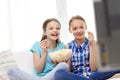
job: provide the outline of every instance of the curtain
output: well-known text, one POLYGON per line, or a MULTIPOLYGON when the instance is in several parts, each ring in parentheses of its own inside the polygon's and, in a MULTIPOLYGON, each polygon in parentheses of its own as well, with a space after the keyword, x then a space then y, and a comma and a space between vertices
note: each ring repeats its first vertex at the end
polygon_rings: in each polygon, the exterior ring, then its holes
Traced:
POLYGON ((48 18, 52 18, 52 17, 56 18, 60 21, 62 26, 61 31, 61 36, 60 34, 61 41, 65 43, 66 44, 73 39, 73 38, 72 34, 69 33, 68 28, 69 27, 68 22, 70 17, 74 15, 80 15, 84 17, 87 23, 89 30, 95 33, 94 15, 93 6, 92 0, 0 0, 0 51, 11 49, 14 51, 18 51, 28 49, 30 49, 34 42, 36 41, 40 41, 42 34, 42 25, 44 21, 48 18))

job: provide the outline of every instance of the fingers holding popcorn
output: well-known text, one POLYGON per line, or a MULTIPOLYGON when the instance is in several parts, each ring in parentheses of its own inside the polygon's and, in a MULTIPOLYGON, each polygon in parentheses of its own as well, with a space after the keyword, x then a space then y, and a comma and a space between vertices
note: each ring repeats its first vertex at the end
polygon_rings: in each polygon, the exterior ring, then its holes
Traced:
POLYGON ((94 42, 94 36, 92 32, 88 31, 88 36, 89 44, 90 44, 94 42))
POLYGON ((56 61, 51 60, 51 61, 55 66, 59 63, 56 61))
POLYGON ((47 43, 47 39, 41 41, 41 46, 40 44, 41 48, 45 51, 43 52, 47 52, 47 47, 48 49, 47 43))

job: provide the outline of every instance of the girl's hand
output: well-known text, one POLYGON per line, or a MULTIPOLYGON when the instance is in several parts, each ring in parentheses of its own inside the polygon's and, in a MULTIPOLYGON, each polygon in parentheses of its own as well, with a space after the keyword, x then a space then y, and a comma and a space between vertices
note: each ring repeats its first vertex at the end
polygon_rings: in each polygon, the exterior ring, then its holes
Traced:
POLYGON ((48 48, 47 43, 47 39, 43 40, 42 39, 40 47, 44 50, 44 53, 48 53, 48 48))
POLYGON ((94 41, 94 36, 92 32, 88 32, 88 36, 89 44, 90 46, 94 41))
POLYGON ((51 61, 55 66, 60 63, 62 62, 66 62, 66 64, 68 60, 66 61, 59 61, 61 62, 53 61, 51 59, 51 61))
POLYGON ((51 60, 51 61, 55 66, 59 63, 56 61, 51 60))

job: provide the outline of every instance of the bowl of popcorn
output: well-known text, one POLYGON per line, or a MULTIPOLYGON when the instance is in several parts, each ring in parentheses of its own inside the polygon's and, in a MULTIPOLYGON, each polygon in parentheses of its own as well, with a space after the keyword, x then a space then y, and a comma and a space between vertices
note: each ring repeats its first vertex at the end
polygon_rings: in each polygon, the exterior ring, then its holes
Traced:
POLYGON ((72 54, 72 50, 70 49, 64 49, 60 50, 50 53, 49 56, 52 61, 55 61, 59 63, 60 62, 69 60, 72 54))

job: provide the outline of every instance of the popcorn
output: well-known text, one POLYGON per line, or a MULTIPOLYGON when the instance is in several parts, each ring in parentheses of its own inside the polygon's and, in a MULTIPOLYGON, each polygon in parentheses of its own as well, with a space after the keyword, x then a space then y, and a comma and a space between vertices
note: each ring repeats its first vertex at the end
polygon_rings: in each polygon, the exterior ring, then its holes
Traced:
POLYGON ((63 50, 59 50, 49 54, 50 57, 52 61, 54 61, 58 62, 58 63, 62 61, 66 61, 70 58, 72 54, 72 50, 70 49, 61 49, 63 50))

